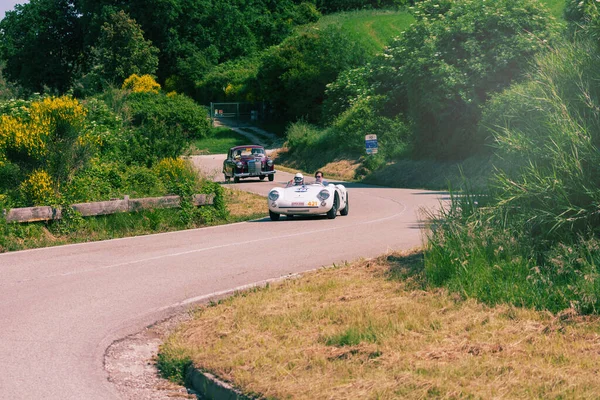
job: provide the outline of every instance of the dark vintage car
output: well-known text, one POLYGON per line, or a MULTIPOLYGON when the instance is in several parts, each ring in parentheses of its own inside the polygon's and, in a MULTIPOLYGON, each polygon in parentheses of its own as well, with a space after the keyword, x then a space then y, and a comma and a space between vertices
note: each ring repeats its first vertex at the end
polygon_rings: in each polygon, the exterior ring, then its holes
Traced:
POLYGON ((223 163, 223 172, 226 181, 233 179, 236 184, 241 178, 258 177, 261 181, 267 176, 269 181, 273 181, 275 172, 274 163, 266 154, 264 148, 258 145, 248 145, 244 146, 236 146, 231 148, 227 154, 227 158, 223 163))

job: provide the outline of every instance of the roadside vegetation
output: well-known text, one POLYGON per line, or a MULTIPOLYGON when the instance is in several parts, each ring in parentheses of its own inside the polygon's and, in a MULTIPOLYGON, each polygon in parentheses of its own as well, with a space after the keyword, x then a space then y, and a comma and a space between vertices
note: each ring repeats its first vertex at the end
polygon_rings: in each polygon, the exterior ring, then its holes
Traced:
POLYGON ((214 193, 218 200, 214 207, 157 211, 84 220, 74 214, 59 222, 10 225, 0 222, 0 248, 4 250, 201 226, 260 216, 265 201, 237 192, 228 192, 198 176, 180 156, 186 152, 222 153, 241 139, 233 133, 209 129, 206 107, 211 101, 261 102, 267 111, 264 126, 273 126, 285 141, 277 162, 311 173, 320 168, 326 175, 386 185, 449 189, 453 198, 447 208, 432 216, 422 256, 398 255, 321 272, 237 296, 198 312, 198 320, 167 341, 158 359, 164 372, 180 379, 182 367, 191 363, 232 381, 248 392, 283 398, 328 394, 343 397, 591 397, 599 390, 592 375, 600 305, 600 155, 599 75, 600 3, 594 0, 381 0, 257 1, 250 3, 215 0, 206 8, 200 0, 138 2, 43 0, 19 5, 0 22, 0 208, 39 205, 56 205, 129 196, 190 195, 194 192, 214 193), (378 135, 379 153, 365 156, 364 136, 378 135))
POLYGON ((226 154, 231 147, 241 145, 248 144, 248 139, 244 136, 235 132, 229 128, 225 127, 218 127, 214 128, 211 128, 206 138, 193 140, 191 148, 186 152, 191 155, 223 154, 226 154))
POLYGON ((442 290, 427 290, 427 274, 423 271, 422 254, 389 254, 373 260, 324 269, 260 289, 252 290, 196 310, 194 319, 184 325, 162 345, 157 365, 172 379, 183 383, 185 367, 192 365, 233 383, 245 393, 272 399, 357 398, 367 399, 478 398, 593 398, 600 389, 596 374, 599 324, 598 318, 584 318, 568 312, 556 315, 508 305, 489 306, 442 290))

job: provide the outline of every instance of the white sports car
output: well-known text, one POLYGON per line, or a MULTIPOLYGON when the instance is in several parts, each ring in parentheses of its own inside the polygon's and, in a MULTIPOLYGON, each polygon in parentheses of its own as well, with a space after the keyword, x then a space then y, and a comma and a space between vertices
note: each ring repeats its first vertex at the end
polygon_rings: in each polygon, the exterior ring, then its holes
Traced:
POLYGON ((279 220, 281 213, 288 216, 299 215, 326 214, 329 219, 335 219, 339 209, 340 215, 348 215, 349 207, 347 190, 342 184, 316 184, 296 185, 284 187, 275 187, 269 192, 268 197, 269 217, 274 221, 279 220))

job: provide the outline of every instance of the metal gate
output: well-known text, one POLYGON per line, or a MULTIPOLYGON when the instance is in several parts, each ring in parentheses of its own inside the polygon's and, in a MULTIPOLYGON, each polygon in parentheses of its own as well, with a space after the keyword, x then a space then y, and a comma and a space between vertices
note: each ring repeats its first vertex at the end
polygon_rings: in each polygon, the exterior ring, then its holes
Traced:
POLYGON ((223 102, 215 103, 211 102, 210 114, 213 127, 216 121, 221 121, 229 125, 241 125, 251 123, 264 118, 265 104, 262 102, 257 103, 241 102, 223 102))

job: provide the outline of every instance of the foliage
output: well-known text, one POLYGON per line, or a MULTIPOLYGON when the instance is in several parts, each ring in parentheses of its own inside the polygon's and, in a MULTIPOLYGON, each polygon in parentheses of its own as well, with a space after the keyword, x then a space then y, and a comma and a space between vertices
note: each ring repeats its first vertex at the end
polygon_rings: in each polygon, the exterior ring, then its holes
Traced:
POLYGON ((362 154, 365 150, 365 136, 371 134, 377 135, 381 155, 389 159, 398 157, 405 154, 410 137, 410 129, 399 115, 393 118, 385 117, 383 109, 385 102, 385 97, 379 96, 368 96, 363 99, 358 100, 347 110, 342 113, 332 123, 328 140, 332 148, 337 147, 348 150, 356 154, 362 154))
POLYGON ((476 135, 475 128, 480 116, 480 108, 492 93, 500 91, 520 76, 532 56, 545 49, 556 34, 558 27, 556 22, 539 3, 532 1, 503 0, 494 2, 479 0, 426 0, 415 4, 414 13, 417 23, 411 26, 404 35, 393 42, 376 64, 377 72, 375 79, 379 84, 378 91, 390 95, 390 106, 410 118, 415 123, 416 141, 415 148, 420 154, 444 158, 460 158, 481 150, 482 139, 476 135))
POLYGON ((329 14, 330 13, 368 8, 383 8, 395 6, 396 7, 401 7, 414 4, 415 0, 316 0, 317 7, 321 12, 329 14))
POLYGON ((194 191, 197 178, 197 172, 194 170, 189 161, 186 161, 180 158, 166 158, 161 160, 153 166, 153 171, 161 180, 163 184, 170 192, 179 194, 185 191, 181 187, 189 187, 190 195, 192 191, 194 191))
POLYGON ((132 118, 131 123, 133 127, 130 140, 124 143, 127 149, 121 152, 131 162, 135 162, 150 166, 155 162, 163 158, 176 158, 188 147, 188 141, 195 138, 205 137, 209 129, 209 122, 206 109, 197 105, 193 100, 186 96, 178 94, 169 95, 141 92, 129 94, 126 102, 131 111, 132 118))
POLYGON ((433 283, 444 285, 492 303, 507 301, 520 305, 557 310, 572 307, 583 313, 598 313, 600 304, 600 257, 598 237, 600 195, 599 110, 600 78, 597 68, 598 48, 594 42, 583 41, 578 43, 563 43, 551 52, 538 57, 528 80, 494 97, 484 113, 483 124, 494 137, 496 150, 507 166, 497 170, 489 193, 482 197, 473 196, 469 193, 453 198, 451 210, 443 211, 430 238, 426 264, 433 283))
POLYGON ((325 94, 325 98, 323 104, 323 122, 330 122, 336 117, 351 106, 356 102, 366 98, 366 97, 374 94, 369 78, 370 76, 369 66, 352 69, 343 70, 334 82, 327 84, 325 94))
POLYGON ((158 49, 149 41, 144 39, 144 34, 139 25, 122 10, 108 15, 100 30, 99 37, 90 51, 88 66, 81 74, 74 86, 76 94, 81 96, 94 94, 110 86, 122 82, 131 75, 146 75, 155 73, 158 66, 158 49))
POLYGON ((133 93, 150 92, 158 94, 160 90, 160 85, 149 75, 138 76, 137 74, 133 74, 123 81, 122 89, 131 90, 133 93))
MULTIPOLYGON (((10 101, 3 104, 4 111, 0 117, 0 153, 4 159, 3 163, 9 162, 9 170, 17 168, 26 174, 38 169, 42 169, 50 175, 54 191, 58 193, 61 186, 67 183, 76 171, 84 167, 93 152, 93 148, 98 145, 99 139, 93 132, 88 131, 86 117, 87 111, 79 101, 68 96, 61 97, 47 97, 32 101, 10 101)), ((29 200, 41 198, 28 194, 25 198, 29 200)))
MULTIPOLYGON (((77 8, 82 14, 82 19, 88 28, 87 43, 94 44, 99 36, 102 22, 102 15, 124 11, 139 24, 147 39, 160 50, 158 69, 156 73, 161 83, 168 83, 168 90, 173 90, 193 96, 195 85, 214 65, 243 56, 247 56, 279 42, 291 33, 294 27, 316 18, 318 14, 311 4, 288 0, 274 2, 269 0, 257 0, 252 2, 224 0, 174 0, 170 1, 156 0, 138 0, 116 3, 111 0, 83 0, 77 2, 77 8)), ((210 99, 199 99, 205 103, 210 99)))
POLYGON ((600 6, 597 1, 590 0, 578 1, 568 0, 565 9, 565 19, 575 26, 575 30, 581 30, 583 35, 588 38, 595 40, 598 44, 600 40, 600 6))
POLYGON ((279 118, 293 121, 301 117, 305 118, 310 122, 319 122, 321 115, 321 104, 323 100, 325 88, 328 83, 333 82, 341 71, 363 64, 366 60, 364 50, 348 36, 346 32, 335 26, 329 26, 322 30, 313 29, 287 39, 280 45, 272 48, 265 55, 257 77, 261 84, 260 98, 269 100, 274 104, 275 112, 279 118))
POLYGON ((57 198, 57 194, 55 191, 55 185, 50 175, 45 170, 35 170, 20 184, 19 188, 22 197, 28 205, 38 206, 42 206, 56 204, 57 198))
POLYGON ((0 21, 0 57, 5 64, 3 75, 10 81, 18 82, 23 88, 30 92, 42 92, 46 86, 63 94, 70 86, 73 74, 78 66, 83 50, 83 31, 78 13, 71 0, 40 0, 15 5, 15 10, 7 12, 5 18, 0 21))
POLYGON ((256 78, 261 60, 257 56, 252 56, 225 62, 214 67, 199 80, 196 84, 196 97, 200 99, 205 99, 213 102, 226 101, 247 101, 252 102, 256 100, 257 85, 258 85, 256 78))

